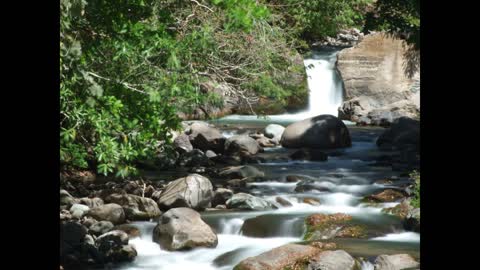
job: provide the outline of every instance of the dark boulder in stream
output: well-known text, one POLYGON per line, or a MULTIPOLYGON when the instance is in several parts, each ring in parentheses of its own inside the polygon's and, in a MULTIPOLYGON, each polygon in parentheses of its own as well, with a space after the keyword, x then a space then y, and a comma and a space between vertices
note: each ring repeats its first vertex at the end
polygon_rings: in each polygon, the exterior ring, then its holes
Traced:
POLYGON ((194 147, 199 149, 203 151, 211 150, 217 153, 223 153, 225 141, 225 138, 217 128, 211 127, 207 124, 203 122, 194 122, 189 128, 185 133, 185 134, 189 135, 190 140, 193 146, 194 147))
POLYGON ((280 142, 283 147, 290 148, 301 148, 303 147, 310 148, 329 149, 347 147, 351 147, 351 140, 349 132, 344 123, 336 117, 331 115, 321 115, 314 117, 290 124, 284 131, 280 142))
POLYGON ((420 145, 420 122, 416 120, 406 117, 401 117, 394 122, 385 132, 380 135, 376 142, 377 146, 382 149, 389 150, 395 150, 409 148, 419 149, 420 145))

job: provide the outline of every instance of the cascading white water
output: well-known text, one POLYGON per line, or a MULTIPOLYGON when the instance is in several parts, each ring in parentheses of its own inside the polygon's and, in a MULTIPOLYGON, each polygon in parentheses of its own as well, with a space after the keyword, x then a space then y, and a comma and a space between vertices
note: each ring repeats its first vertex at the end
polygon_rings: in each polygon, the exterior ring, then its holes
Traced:
POLYGON ((341 82, 337 77, 335 68, 336 54, 335 52, 334 54, 323 56, 319 59, 313 58, 304 60, 304 64, 306 68, 307 78, 309 90, 309 101, 307 114, 313 116, 324 114, 330 114, 336 116, 338 115, 338 108, 342 102, 342 87, 341 82))

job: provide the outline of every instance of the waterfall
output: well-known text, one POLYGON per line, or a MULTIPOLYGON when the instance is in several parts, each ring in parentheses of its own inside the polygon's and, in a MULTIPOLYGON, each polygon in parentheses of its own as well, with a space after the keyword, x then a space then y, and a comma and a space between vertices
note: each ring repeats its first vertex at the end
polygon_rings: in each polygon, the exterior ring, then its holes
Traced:
POLYGON ((306 68, 308 86, 310 91, 308 109, 306 113, 310 116, 314 116, 322 114, 330 114, 338 117, 338 108, 342 102, 342 85, 337 73, 335 65, 337 52, 333 53, 327 54, 316 54, 314 53, 312 58, 303 60, 306 68))
MULTIPOLYGON (((343 100, 343 91, 342 82, 337 72, 336 67, 337 51, 313 51, 310 57, 304 59, 304 64, 307 75, 307 82, 309 90, 308 105, 307 109, 293 114, 270 115, 266 116, 269 121, 288 122, 301 120, 323 114, 328 114, 338 116, 338 109, 343 100)), ((221 119, 222 120, 265 121, 253 115, 230 115, 221 119)))

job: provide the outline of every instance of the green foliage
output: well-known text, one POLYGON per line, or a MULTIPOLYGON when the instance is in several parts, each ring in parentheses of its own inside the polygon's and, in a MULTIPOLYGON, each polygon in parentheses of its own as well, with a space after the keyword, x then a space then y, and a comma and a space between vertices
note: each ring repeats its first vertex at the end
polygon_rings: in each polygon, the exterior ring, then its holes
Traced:
POLYGON ((281 29, 268 25, 269 13, 265 5, 252 0, 196 1, 150 0, 97 1, 71 0, 61 0, 60 60, 60 99, 61 103, 60 114, 61 119, 60 148, 62 169, 94 169, 102 175, 114 174, 119 177, 126 177, 136 173, 135 164, 138 160, 151 159, 159 152, 168 152, 171 142, 169 131, 179 128, 178 112, 190 113, 197 108, 204 106, 220 106, 222 102, 218 94, 201 90, 200 86, 206 82, 222 82, 230 86, 244 100, 261 94, 279 100, 292 94, 290 88, 287 92, 280 86, 289 73, 281 71, 294 63, 290 59, 292 49, 287 46, 281 29))
POLYGON ((410 174, 410 178, 414 179, 415 181, 413 193, 413 197, 411 201, 411 205, 416 208, 419 208, 420 206, 420 173, 416 171, 414 171, 410 174))
POLYGON ((272 7, 276 9, 277 13, 281 15, 279 22, 283 28, 288 28, 293 37, 311 40, 321 38, 328 36, 334 36, 341 29, 352 27, 363 27, 364 16, 366 9, 373 0, 285 0, 287 1, 274 0, 268 1, 272 7))
POLYGON ((417 50, 420 48, 420 0, 378 0, 375 4, 374 10, 368 13, 365 24, 365 30, 377 30, 386 31, 398 37, 404 38, 408 44, 412 44, 417 50))
POLYGON ((270 14, 266 6, 259 4, 258 1, 252 0, 212 0, 213 4, 218 6, 225 10, 226 14, 226 20, 224 26, 227 31, 234 31, 241 30, 249 33, 254 25, 255 21, 267 19, 270 14))

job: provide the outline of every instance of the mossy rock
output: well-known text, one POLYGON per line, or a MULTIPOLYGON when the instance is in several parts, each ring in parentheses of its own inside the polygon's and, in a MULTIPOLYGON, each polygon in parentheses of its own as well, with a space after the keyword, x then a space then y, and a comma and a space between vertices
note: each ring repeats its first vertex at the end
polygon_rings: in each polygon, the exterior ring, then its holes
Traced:
POLYGON ((305 223, 307 229, 303 239, 307 241, 331 239, 336 237, 343 238, 366 238, 368 234, 367 233, 367 228, 363 225, 357 224, 353 221, 351 216, 344 214, 339 213, 335 214, 328 215, 324 214, 315 214, 311 215, 306 218, 305 223))

